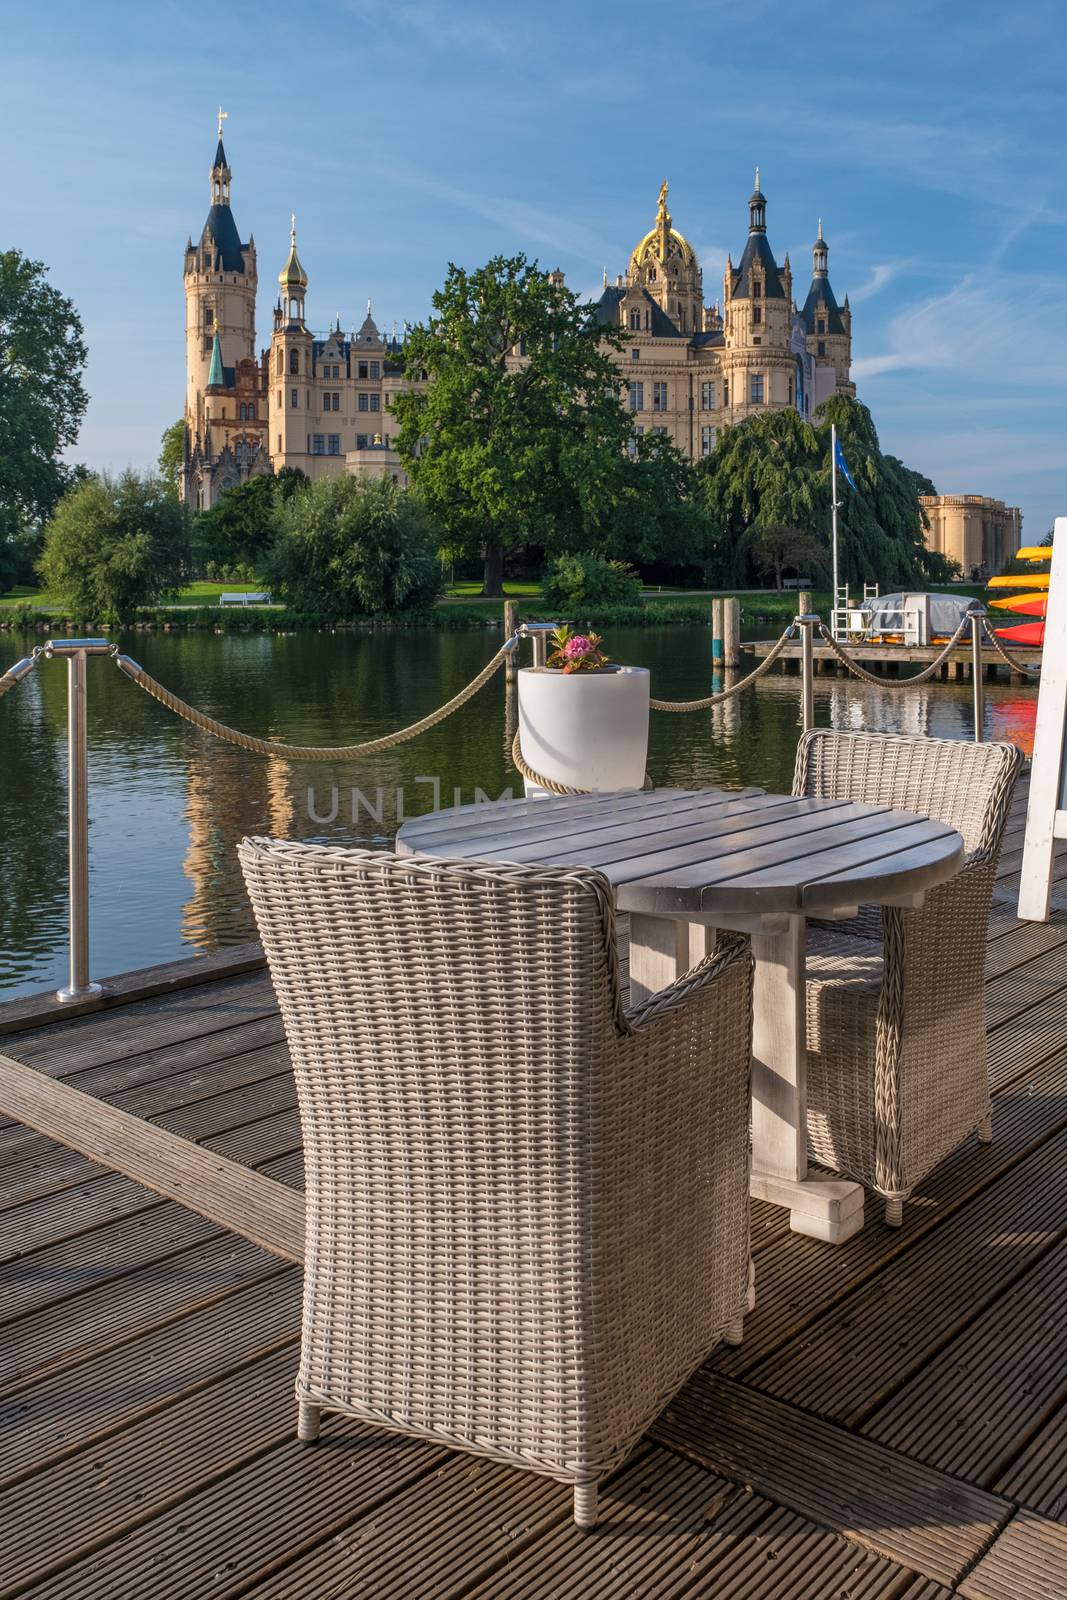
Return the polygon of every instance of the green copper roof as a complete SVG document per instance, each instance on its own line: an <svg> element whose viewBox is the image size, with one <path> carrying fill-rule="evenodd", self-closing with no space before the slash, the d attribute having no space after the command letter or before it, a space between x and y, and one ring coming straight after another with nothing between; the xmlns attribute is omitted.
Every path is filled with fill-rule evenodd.
<svg viewBox="0 0 1067 1600"><path fill-rule="evenodd" d="M217 326L214 337L211 361L207 383L207 387L225 387L225 382L220 341Z"/></svg>

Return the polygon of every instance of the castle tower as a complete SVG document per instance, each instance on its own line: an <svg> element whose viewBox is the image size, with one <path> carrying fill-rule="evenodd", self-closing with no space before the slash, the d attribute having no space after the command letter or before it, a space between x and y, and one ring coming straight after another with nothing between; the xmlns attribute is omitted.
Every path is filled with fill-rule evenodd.
<svg viewBox="0 0 1067 1600"><path fill-rule="evenodd" d="M808 353L815 363L815 405L834 393L855 394L855 386L850 379L851 351L851 316L847 296L842 308L837 304L828 275L828 248L820 218L817 238L813 248L813 276L806 300L800 314Z"/></svg>
<svg viewBox="0 0 1067 1600"><path fill-rule="evenodd" d="M274 313L274 326L270 354L270 449L276 472L289 465L307 471L311 451L310 434L317 425L313 408L316 394L313 339L305 320L306 295L309 281L298 256L296 241L296 215L291 217L290 252L278 277L279 297Z"/></svg>
<svg viewBox="0 0 1067 1600"><path fill-rule="evenodd" d="M266 407L255 357L255 320L257 273L254 239L242 244L230 206L232 174L224 151L220 110L218 142L210 175L210 208L198 242L189 239L184 254L186 345L186 497L198 506L212 504L220 487L209 470L227 450L226 486L249 475L265 441ZM265 470L261 459L255 470Z"/></svg>
<svg viewBox="0 0 1067 1600"><path fill-rule="evenodd" d="M754 190L749 200L749 236L736 270L728 256L724 279L723 321L725 341L721 363L726 384L726 420L733 422L756 413L794 405L796 390L796 361L791 346L793 309L791 272L787 256L779 268L766 236L766 198L762 192L757 167Z"/></svg>

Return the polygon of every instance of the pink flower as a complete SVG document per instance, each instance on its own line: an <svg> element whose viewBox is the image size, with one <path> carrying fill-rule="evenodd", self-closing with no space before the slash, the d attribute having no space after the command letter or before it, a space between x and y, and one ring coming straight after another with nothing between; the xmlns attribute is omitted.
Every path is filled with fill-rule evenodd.
<svg viewBox="0 0 1067 1600"><path fill-rule="evenodd" d="M586 636L579 635L569 639L564 648L564 655L567 660L574 660L592 652L593 648L591 640Z"/></svg>

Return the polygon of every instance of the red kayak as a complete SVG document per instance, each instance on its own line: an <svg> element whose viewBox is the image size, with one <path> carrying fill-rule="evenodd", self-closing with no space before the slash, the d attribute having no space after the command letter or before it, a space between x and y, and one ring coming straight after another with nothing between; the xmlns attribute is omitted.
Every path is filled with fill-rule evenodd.
<svg viewBox="0 0 1067 1600"><path fill-rule="evenodd" d="M1008 611L1015 614L1039 618L1045 618L1047 609L1048 599L1047 593L1037 596L1018 596L1008 600L997 600L991 603L995 609Z"/></svg>
<svg viewBox="0 0 1067 1600"><path fill-rule="evenodd" d="M995 630L998 638L1013 644L1034 647L1041 647L1044 641L1045 625L1044 621L1037 621Z"/></svg>

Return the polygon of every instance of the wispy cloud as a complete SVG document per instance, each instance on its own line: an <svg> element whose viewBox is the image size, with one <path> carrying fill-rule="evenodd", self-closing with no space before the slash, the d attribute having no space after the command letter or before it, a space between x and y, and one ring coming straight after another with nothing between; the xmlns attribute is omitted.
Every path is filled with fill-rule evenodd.
<svg viewBox="0 0 1067 1600"><path fill-rule="evenodd" d="M855 304L874 297L905 269L906 263L896 262L892 263L877 263L872 266L866 280L850 293L850 304Z"/></svg>
<svg viewBox="0 0 1067 1600"><path fill-rule="evenodd" d="M376 36L395 39L398 34L406 34L431 47L450 49L460 48L469 53L505 58L511 54L515 46L514 31L503 27L490 16L478 13L469 5L459 6L437 3L433 0L394 0L385 8L376 0L340 0L341 9L355 17Z"/></svg>

